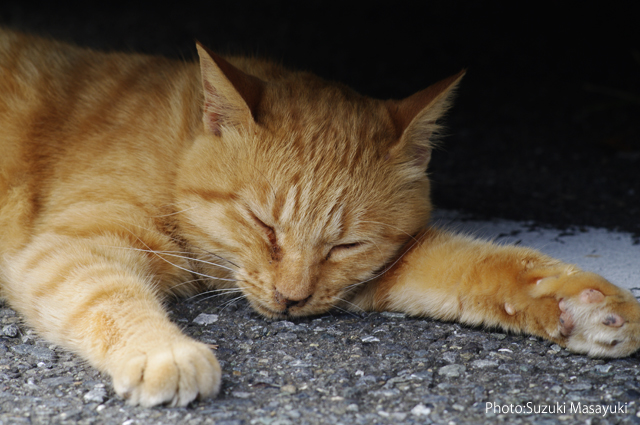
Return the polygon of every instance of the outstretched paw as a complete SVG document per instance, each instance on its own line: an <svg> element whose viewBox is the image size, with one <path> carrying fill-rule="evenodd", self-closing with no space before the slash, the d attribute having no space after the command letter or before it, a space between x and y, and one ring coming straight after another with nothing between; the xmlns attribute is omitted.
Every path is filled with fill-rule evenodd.
<svg viewBox="0 0 640 425"><path fill-rule="evenodd" d="M210 349L205 345L186 338L180 338L181 340L170 343L160 343L156 346L135 354L125 359L113 375L114 390L121 396L126 399L129 404L146 406L147 407L162 404L168 404L172 406L185 406L197 397L208 397L217 394L221 380L221 372L219 364Z"/></svg>
<svg viewBox="0 0 640 425"><path fill-rule="evenodd" d="M558 323L559 338L568 349L593 356L608 357L624 357L640 349L640 304L629 291L616 287L597 274L585 272L577 272L556 278L560 282L547 279L538 282L539 285L549 284L555 286L559 283L555 296L558 301L559 316Z"/></svg>

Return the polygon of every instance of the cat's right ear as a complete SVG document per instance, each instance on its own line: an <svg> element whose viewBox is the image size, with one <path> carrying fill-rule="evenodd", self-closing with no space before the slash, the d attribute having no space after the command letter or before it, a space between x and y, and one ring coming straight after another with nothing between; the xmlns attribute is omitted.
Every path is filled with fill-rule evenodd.
<svg viewBox="0 0 640 425"><path fill-rule="evenodd" d="M425 171L430 160L434 137L440 126L436 123L446 112L450 106L456 88L466 71L464 70L457 74L440 81L421 91L403 100L386 100L386 105L396 130L399 141L391 148L388 157L405 158L409 165L421 174Z"/></svg>
<svg viewBox="0 0 640 425"><path fill-rule="evenodd" d="M197 41L197 48L200 59L201 76L204 97L203 118L205 129L212 134L220 136L226 128L250 127L255 124L256 112L261 99L264 86L264 82L256 77L245 73Z"/></svg>

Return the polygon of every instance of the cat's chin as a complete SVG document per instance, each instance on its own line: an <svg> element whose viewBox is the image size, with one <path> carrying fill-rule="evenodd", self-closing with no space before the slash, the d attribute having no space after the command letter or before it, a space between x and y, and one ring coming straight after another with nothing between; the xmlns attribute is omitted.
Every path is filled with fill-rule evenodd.
<svg viewBox="0 0 640 425"><path fill-rule="evenodd" d="M253 309L258 313L270 319L284 319L290 317L290 313L286 310L279 311L269 308L262 303L258 301L250 300L250 303Z"/></svg>
<svg viewBox="0 0 640 425"><path fill-rule="evenodd" d="M288 317L289 317L289 315L287 311L277 312L257 305L253 305L253 308L260 314L270 319L284 319Z"/></svg>

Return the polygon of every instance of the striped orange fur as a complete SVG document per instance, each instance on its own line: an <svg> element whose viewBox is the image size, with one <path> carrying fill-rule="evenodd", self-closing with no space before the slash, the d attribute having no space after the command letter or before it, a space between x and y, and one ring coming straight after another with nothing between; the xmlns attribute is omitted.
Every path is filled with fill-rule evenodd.
<svg viewBox="0 0 640 425"><path fill-rule="evenodd" d="M305 72L292 71L268 61L243 57L222 58L198 44L199 62L181 62L154 56L98 52L0 28L0 274L2 294L41 335L78 353L113 378L114 389L131 403L185 405L195 398L215 395L220 385L220 367L208 347L183 335L168 319L160 303L169 294L187 295L208 288L237 288L261 314L274 318L319 314L335 306L373 310L387 309L532 333L585 353L607 356L626 356L640 346L640 307L631 295L600 278L526 248L501 247L427 227L431 208L427 168L440 117L446 112L462 72L403 100L378 101Z"/></svg>

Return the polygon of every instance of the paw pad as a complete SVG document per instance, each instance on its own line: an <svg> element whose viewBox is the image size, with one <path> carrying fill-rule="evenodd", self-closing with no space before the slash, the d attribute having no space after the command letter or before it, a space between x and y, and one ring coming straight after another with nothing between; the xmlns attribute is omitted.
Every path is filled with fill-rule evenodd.
<svg viewBox="0 0 640 425"><path fill-rule="evenodd" d="M611 314L606 316L602 322L604 325L614 327L621 327L625 322L625 320L620 316L616 314Z"/></svg>
<svg viewBox="0 0 640 425"><path fill-rule="evenodd" d="M560 325L560 333L564 336L566 337L570 335L574 327L574 322L572 317L568 312L564 311L560 315L559 319Z"/></svg>
<svg viewBox="0 0 640 425"><path fill-rule="evenodd" d="M625 289L614 286L601 276L588 272L577 271L572 273L567 272L558 277L550 277L532 280L542 286L530 288L531 293L544 300L552 308L553 314L549 314L549 309L531 309L538 322L544 324L549 336L572 351L600 357L620 357L628 355L640 349L640 305L631 292ZM553 279L547 287L547 279Z"/></svg>
<svg viewBox="0 0 640 425"><path fill-rule="evenodd" d="M574 319L572 313L572 309L569 304L565 299L561 299L558 304L558 306L561 312L559 319L561 336L569 337L574 329L575 325ZM605 296L601 291L591 288L583 290L579 295L578 299L581 304L594 304L602 302L605 300ZM624 318L618 314L614 313L610 313L599 320L603 325L614 328L622 327L626 322ZM614 340L612 346L614 346L619 342Z"/></svg>
<svg viewBox="0 0 640 425"><path fill-rule="evenodd" d="M603 293L595 289L586 289L581 292L580 297L580 301L584 303L597 303L603 301L605 297Z"/></svg>

